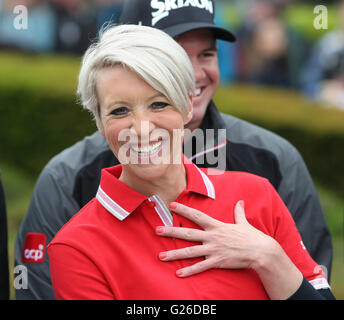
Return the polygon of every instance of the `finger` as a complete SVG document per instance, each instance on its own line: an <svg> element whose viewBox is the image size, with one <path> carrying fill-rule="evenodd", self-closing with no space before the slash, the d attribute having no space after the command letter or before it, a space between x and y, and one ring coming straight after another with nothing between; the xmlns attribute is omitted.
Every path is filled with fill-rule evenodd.
<svg viewBox="0 0 344 320"><path fill-rule="evenodd" d="M219 221L215 219L200 211L177 202L171 202L170 204L170 208L175 212L194 222L195 223L205 229L218 225Z"/></svg>
<svg viewBox="0 0 344 320"><path fill-rule="evenodd" d="M214 260L210 259L206 259L193 265L188 267L177 270L176 275L179 277L186 277L200 273L206 271L210 269L215 268L215 265Z"/></svg>
<svg viewBox="0 0 344 320"><path fill-rule="evenodd" d="M234 219L236 224L248 224L248 222L245 215L245 211L244 208L245 204L243 200L239 200L241 201L238 201L234 209Z"/></svg>
<svg viewBox="0 0 344 320"><path fill-rule="evenodd" d="M176 238L189 241L202 242L207 238L205 238L206 236L205 231L197 229L178 227L166 227L160 226L156 228L156 233L161 236Z"/></svg>
<svg viewBox="0 0 344 320"><path fill-rule="evenodd" d="M165 261L170 261L184 259L200 257L204 257L205 256L209 253L205 245L196 245L194 246L187 247L180 249L172 250L164 252L160 252L159 255L159 259Z"/></svg>

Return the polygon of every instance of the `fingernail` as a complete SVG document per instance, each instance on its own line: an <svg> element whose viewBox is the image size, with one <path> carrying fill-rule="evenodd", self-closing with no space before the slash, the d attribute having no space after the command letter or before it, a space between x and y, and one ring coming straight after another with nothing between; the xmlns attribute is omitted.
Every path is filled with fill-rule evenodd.
<svg viewBox="0 0 344 320"><path fill-rule="evenodd" d="M241 201L240 199L239 204L244 210L245 206L245 202L242 200Z"/></svg>
<svg viewBox="0 0 344 320"><path fill-rule="evenodd" d="M183 272L182 270L177 270L176 273L177 276L182 276Z"/></svg>
<svg viewBox="0 0 344 320"><path fill-rule="evenodd" d="M165 252L160 252L159 254L159 258L162 259L162 260L167 258L167 253Z"/></svg>
<svg viewBox="0 0 344 320"><path fill-rule="evenodd" d="M171 209L176 209L177 208L177 204L175 202L171 202L170 205L169 205Z"/></svg>
<svg viewBox="0 0 344 320"><path fill-rule="evenodd" d="M156 226L156 233L163 233L165 230L166 229L162 226L158 226L157 228Z"/></svg>

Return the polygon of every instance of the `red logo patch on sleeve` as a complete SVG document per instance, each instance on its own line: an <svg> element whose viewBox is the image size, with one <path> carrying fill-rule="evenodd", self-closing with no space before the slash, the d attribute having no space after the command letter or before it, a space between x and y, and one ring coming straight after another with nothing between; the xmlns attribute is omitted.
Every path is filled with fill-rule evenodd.
<svg viewBox="0 0 344 320"><path fill-rule="evenodd" d="M45 255L46 239L46 235L41 233L27 233L26 235L22 256L22 261L28 263L41 263L44 261Z"/></svg>

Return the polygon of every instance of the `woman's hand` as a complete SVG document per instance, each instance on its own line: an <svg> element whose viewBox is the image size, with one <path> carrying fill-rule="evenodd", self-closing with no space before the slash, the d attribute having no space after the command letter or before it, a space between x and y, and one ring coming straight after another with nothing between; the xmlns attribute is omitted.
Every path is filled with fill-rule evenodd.
<svg viewBox="0 0 344 320"><path fill-rule="evenodd" d="M191 241L202 242L202 245L197 245L175 250L160 253L159 258L164 261L168 261L199 257L205 257L205 260L177 271L177 276L184 277L205 271L212 268L234 269L243 268L254 268L260 257L272 249L274 245L275 240L255 228L246 220L243 201L239 201L236 205L234 211L235 224L225 223L212 218L200 211L175 202L171 203L171 209L175 212L194 222L205 230L177 227L157 227L157 234L161 236L171 237Z"/></svg>
<svg viewBox="0 0 344 320"><path fill-rule="evenodd" d="M212 218L204 213L176 202L170 203L170 208L177 213L192 221L205 230L177 227L156 227L156 233L160 236L171 237L191 241L200 242L203 244L159 253L159 258L163 261L168 261L199 257L205 257L205 260L184 268L177 270L176 274L180 277L186 277L214 268L233 269L252 268L258 273L271 299L285 299L295 292L302 282L302 275L285 253L276 240L252 226L246 219L243 201L239 201L236 205L234 211L235 224L225 223Z"/></svg>

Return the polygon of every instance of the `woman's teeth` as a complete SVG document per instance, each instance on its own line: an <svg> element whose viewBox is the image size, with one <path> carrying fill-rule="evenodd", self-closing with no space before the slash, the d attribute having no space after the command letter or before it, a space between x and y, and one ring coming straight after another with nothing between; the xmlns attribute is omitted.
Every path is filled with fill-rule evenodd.
<svg viewBox="0 0 344 320"><path fill-rule="evenodd" d="M160 141L151 145L148 145L143 147L139 147L132 145L131 148L137 153L141 156L148 156L153 154L159 149L162 144L162 141Z"/></svg>
<svg viewBox="0 0 344 320"><path fill-rule="evenodd" d="M195 93L195 95L196 97L200 95L201 93L201 89L200 88L196 88Z"/></svg>

